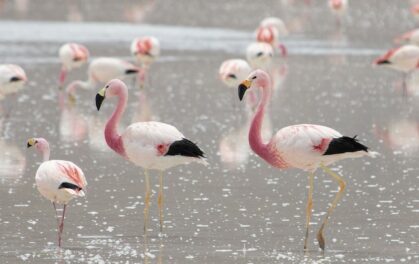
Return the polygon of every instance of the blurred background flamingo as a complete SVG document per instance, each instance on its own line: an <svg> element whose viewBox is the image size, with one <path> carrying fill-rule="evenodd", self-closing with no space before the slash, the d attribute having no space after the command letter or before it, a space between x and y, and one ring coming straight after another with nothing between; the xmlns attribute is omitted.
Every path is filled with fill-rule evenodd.
<svg viewBox="0 0 419 264"><path fill-rule="evenodd" d="M59 88L61 89L63 86L67 77L67 74L72 70L78 68L87 63L89 57L89 53L88 49L84 46L80 44L74 43L66 43L60 47L59 52L59 58L62 64L60 73L59 78Z"/></svg>
<svg viewBox="0 0 419 264"><path fill-rule="evenodd" d="M278 51L282 56L287 56L287 51L285 45L280 42L280 38L282 38L288 35L288 31L286 27L284 22L279 18L275 17L268 17L261 21L259 26L256 31L256 41L261 42L267 43L271 45L274 51Z"/></svg>
<svg viewBox="0 0 419 264"><path fill-rule="evenodd" d="M149 70L152 63L159 57L160 53L160 44L159 40L155 37L151 36L145 36L138 38L134 39L131 45L131 54L135 57L136 61L140 64L144 71L142 78L139 80L142 87L147 83L150 82L149 77Z"/></svg>

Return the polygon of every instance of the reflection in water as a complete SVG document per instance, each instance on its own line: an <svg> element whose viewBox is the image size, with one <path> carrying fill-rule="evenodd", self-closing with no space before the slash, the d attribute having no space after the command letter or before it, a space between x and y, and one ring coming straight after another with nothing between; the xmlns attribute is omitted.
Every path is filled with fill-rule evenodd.
<svg viewBox="0 0 419 264"><path fill-rule="evenodd" d="M102 119L97 115L93 115L88 118L88 127L89 147L93 150L104 152L105 151L110 151L109 148L106 143L104 136L104 131L106 123L106 120Z"/></svg>
<svg viewBox="0 0 419 264"><path fill-rule="evenodd" d="M412 156L416 154L419 150L419 122L412 120L406 119L402 119L396 121L390 122L387 126L382 128L377 126L374 127L374 132L377 137L381 140L383 140L384 144L390 149L400 154L404 154L406 156Z"/></svg>
<svg viewBox="0 0 419 264"><path fill-rule="evenodd" d="M225 135L221 137L219 145L219 153L221 162L229 167L230 169L239 168L239 166L247 163L249 156L251 152L250 147L248 141L248 136L251 123L253 116L253 112L256 107L252 109L248 108L248 115L247 120L243 126L238 128L234 129ZM267 112L264 117L262 124L262 128L261 132L262 138L266 143L272 136L272 128L270 116Z"/></svg>
<svg viewBox="0 0 419 264"><path fill-rule="evenodd" d="M138 94L138 101L137 103L134 107L135 111L134 111L131 123L142 122L153 121L157 121L159 120L158 116L155 116L152 111L150 103L148 99L147 94L145 90L141 90Z"/></svg>
<svg viewBox="0 0 419 264"><path fill-rule="evenodd" d="M0 182L3 184L7 183L8 184L17 184L21 179L24 173L26 165L26 159L21 150L17 145L2 139L0 139Z"/></svg>
<svg viewBox="0 0 419 264"><path fill-rule="evenodd" d="M82 140L86 138L88 127L86 118L83 114L79 113L79 109L71 100L67 100L64 97L70 98L66 93L62 92L60 94L61 118L60 116L59 131L61 140L65 142L77 142Z"/></svg>

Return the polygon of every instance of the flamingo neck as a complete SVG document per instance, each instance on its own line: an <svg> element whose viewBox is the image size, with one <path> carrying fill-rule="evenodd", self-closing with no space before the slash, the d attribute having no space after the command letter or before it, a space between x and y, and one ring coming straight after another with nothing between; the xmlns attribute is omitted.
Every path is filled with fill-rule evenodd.
<svg viewBox="0 0 419 264"><path fill-rule="evenodd" d="M269 163L273 164L275 163L274 158L267 143L264 143L262 137L262 124L265 112L266 106L268 105L271 95L271 91L270 82L264 87L260 88L262 95L262 97L259 103L251 124L249 134L249 142L250 146L254 152Z"/></svg>
<svg viewBox="0 0 419 264"><path fill-rule="evenodd" d="M50 148L47 146L45 146L40 149L40 150L43 156L43 160L44 162L49 160L50 158Z"/></svg>
<svg viewBox="0 0 419 264"><path fill-rule="evenodd" d="M119 97L118 104L110 119L108 121L105 128L105 139L109 147L119 154L125 157L125 152L121 135L119 135L117 127L124 112L127 104L127 93L126 89L120 88L118 96Z"/></svg>

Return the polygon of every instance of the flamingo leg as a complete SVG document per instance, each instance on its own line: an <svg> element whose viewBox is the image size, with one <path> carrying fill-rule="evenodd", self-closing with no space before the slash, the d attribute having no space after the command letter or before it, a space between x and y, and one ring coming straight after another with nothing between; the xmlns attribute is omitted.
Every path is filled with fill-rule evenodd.
<svg viewBox="0 0 419 264"><path fill-rule="evenodd" d="M345 181L343 180L341 176L340 176L334 172L329 168L321 164L320 166L325 172L331 176L338 182L339 186L339 190L334 199L331 205L328 210L324 220L317 234L317 238L319 245L319 246L324 252L325 246L325 242L324 238L323 233L324 228L327 223L330 216L337 205L337 204L341 198L345 189L346 185Z"/></svg>
<svg viewBox="0 0 419 264"><path fill-rule="evenodd" d="M58 233L59 231L59 239L58 244L60 248L62 244L62 242L61 244L62 240L62 235L64 227L64 223L66 208L66 206L68 205L64 204L63 209L63 211L61 219L61 224L60 222Z"/></svg>
<svg viewBox="0 0 419 264"><path fill-rule="evenodd" d="M149 177L148 170L144 170L145 176L145 183L146 187L145 194L145 199L144 218L144 234L146 234L147 228L148 219L149 213L150 197L151 193L150 186L150 182Z"/></svg>
<svg viewBox="0 0 419 264"><path fill-rule="evenodd" d="M312 199L313 191L313 180L314 176L312 172L310 172L309 175L309 185L308 198L306 210L306 229L304 245L304 250L308 249L307 248L307 244L309 233L309 227L312 211L313 203Z"/></svg>
<svg viewBox="0 0 419 264"><path fill-rule="evenodd" d="M162 234L163 230L163 171L161 171L159 177L159 186L158 203L159 210L160 226L160 231Z"/></svg>

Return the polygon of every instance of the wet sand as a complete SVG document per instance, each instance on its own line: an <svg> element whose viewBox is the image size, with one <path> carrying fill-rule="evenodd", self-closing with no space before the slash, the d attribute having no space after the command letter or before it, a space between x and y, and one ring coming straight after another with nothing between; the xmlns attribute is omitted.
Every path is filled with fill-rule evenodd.
<svg viewBox="0 0 419 264"><path fill-rule="evenodd" d="M59 262L128 263L419 263L418 134L418 97L402 98L399 88L402 77L394 71L370 67L372 60L392 45L394 37L415 27L415 22L408 10L409 5L390 0L353 1L344 32L337 32L333 18L325 5L285 5L278 1L267 1L263 7L250 0L240 2L210 1L122 1L120 6L115 6L116 1L92 1L82 7L69 1L29 1L26 13L17 10L13 0L4 4L0 25L0 53L5 63L17 63L25 69L30 81L26 89L1 104L12 109L11 117L1 122L0 187L0 263L54 263ZM252 40L252 32L262 18L269 15L280 16L293 27L291 35L285 41L290 53L289 59L276 61L287 69L283 82L272 100L269 117L274 131L291 124L314 123L330 126L349 136L357 135L360 140L381 155L375 159L366 158L339 162L332 167L347 180L346 193L326 228L327 250L323 256L318 250L315 235L327 208L337 190L337 185L320 170L316 173L313 214L308 255L303 252L307 174L298 170L281 171L270 167L247 150L246 124L249 118L234 91L227 89L217 78L218 67L225 58L244 57L245 48ZM130 59L129 48L131 39L142 34L153 34L162 41L162 56L151 68L151 85L141 96L131 80L128 107L123 119L123 127L134 120L153 119L173 124L200 145L207 154L210 167L194 164L171 169L165 176L165 234L159 236L157 201L158 181L157 174L152 179L153 192L149 236L143 237L143 216L144 178L142 170L125 161L107 148L103 140L103 126L114 107L115 101L109 99L99 113L95 110L94 97L98 89L78 93L77 108L65 112L60 109L57 100L57 80L60 67L56 55L60 44L74 40L87 45L93 57L114 56ZM52 158L74 160L84 171L89 184L86 198L72 201L67 214L63 250L57 252L54 212L50 203L40 196L34 185L34 175L41 159L33 150L26 150L26 139L41 135L51 142ZM221 142L234 146L241 156L231 164L222 163ZM69 74L69 80L86 79L86 66Z"/></svg>

